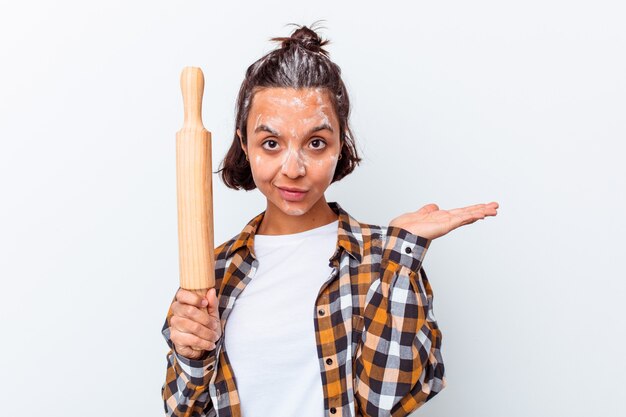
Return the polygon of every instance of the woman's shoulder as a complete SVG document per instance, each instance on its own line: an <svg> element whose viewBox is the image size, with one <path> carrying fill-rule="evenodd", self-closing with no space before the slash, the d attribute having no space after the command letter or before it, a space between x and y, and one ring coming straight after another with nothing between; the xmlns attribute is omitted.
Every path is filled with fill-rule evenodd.
<svg viewBox="0 0 626 417"><path fill-rule="evenodd" d="M238 234L225 241L218 246L215 247L214 252L215 258L216 260L225 259L229 257L233 252L236 246L241 243L241 238L242 240L241 234Z"/></svg>

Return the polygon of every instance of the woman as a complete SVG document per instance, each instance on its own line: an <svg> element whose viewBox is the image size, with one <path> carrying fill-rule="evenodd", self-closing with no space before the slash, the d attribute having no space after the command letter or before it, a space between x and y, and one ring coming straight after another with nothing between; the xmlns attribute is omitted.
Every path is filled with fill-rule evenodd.
<svg viewBox="0 0 626 417"><path fill-rule="evenodd" d="M203 297L179 288L169 310L162 332L170 348L166 379L162 393L167 416L349 416L408 415L447 386L440 351L442 337L432 310L433 294L421 262L431 241L458 227L496 214L497 202L445 211L432 204L399 216L386 227L359 223L335 202L327 202L324 194L329 185L351 173L360 161L348 123L349 99L337 65L328 59L325 44L313 30L302 25L288 38L272 38L283 44L249 67L239 93L235 135L220 172L226 185L235 189L259 189L267 199L267 209L251 220L241 233L216 248L216 285Z"/></svg>

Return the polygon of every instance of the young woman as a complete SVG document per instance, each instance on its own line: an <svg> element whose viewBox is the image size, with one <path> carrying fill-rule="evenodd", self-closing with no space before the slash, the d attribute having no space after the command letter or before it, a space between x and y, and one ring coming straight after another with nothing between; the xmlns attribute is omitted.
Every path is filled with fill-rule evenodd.
<svg viewBox="0 0 626 417"><path fill-rule="evenodd" d="M162 393L167 416L407 416L447 386L440 349L442 337L433 313L433 293L421 263L431 241L459 227L496 214L496 202L443 211L435 204L429 204L416 211L397 216L385 227L358 222L335 202L327 202L324 194L329 185L351 173L360 161L348 123L349 97L337 66L322 47L326 44L312 29L302 25L288 38L273 38L283 45L249 66L238 97L235 135L220 172L226 185L235 189L259 189L267 199L267 209L249 221L241 233L216 248L216 285L203 297L179 288L170 307L162 332L169 346L167 373Z"/></svg>

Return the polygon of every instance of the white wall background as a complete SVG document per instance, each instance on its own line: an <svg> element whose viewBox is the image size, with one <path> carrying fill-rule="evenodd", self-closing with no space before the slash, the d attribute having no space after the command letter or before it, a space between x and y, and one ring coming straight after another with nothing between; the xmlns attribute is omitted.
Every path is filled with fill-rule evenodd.
<svg viewBox="0 0 626 417"><path fill-rule="evenodd" d="M381 224L433 201L445 209L496 200L501 204L498 216L465 226L433 242L424 264L435 292L435 313L444 335L443 350L449 386L414 415L445 417L622 416L626 368L623 355L626 347L624 254L626 169L624 165L626 130L626 8L622 1L478 1L408 2L319 1L312 2L110 1L2 2L0 14L0 191L1 357L0 400L3 416L162 416L160 392L165 372L167 347L159 332L178 283L174 134L183 125L179 76L183 66L201 66L206 76L204 122L213 135L214 171L233 139L235 97L248 65L276 46L267 39L292 33L290 22L308 24L324 18L331 56L341 67L353 101L352 124L365 162L351 175L328 190L327 200L337 201L360 221ZM220 243L240 231L247 221L266 207L261 193L228 190L215 175L215 240Z"/></svg>

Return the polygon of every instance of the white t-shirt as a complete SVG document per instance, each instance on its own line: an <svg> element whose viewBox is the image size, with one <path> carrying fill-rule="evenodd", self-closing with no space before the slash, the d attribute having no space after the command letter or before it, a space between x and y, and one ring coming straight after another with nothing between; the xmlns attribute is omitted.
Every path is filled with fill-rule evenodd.
<svg viewBox="0 0 626 417"><path fill-rule="evenodd" d="M333 271L328 262L336 247L338 228L338 220L323 226L295 234L281 235L254 235L254 251L258 261L258 269L244 290L237 298L225 326L224 335L224 348L231 362L241 402L242 415L246 417L279 417L283 416L320 417L324 415L323 389L315 335L315 302L322 284L327 281Z"/></svg>

